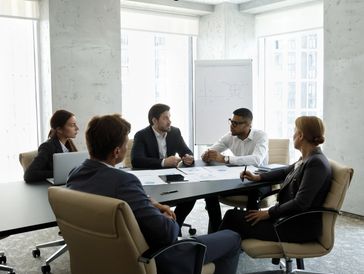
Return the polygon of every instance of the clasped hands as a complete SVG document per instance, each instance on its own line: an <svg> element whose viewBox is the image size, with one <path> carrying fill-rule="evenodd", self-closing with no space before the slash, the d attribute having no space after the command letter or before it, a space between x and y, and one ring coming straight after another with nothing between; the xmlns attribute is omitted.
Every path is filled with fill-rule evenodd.
<svg viewBox="0 0 364 274"><path fill-rule="evenodd" d="M222 163L226 162L224 160L224 156L220 153L219 152L214 150L209 149L203 153L201 157L204 162L208 163L213 161Z"/></svg>
<svg viewBox="0 0 364 274"><path fill-rule="evenodd" d="M178 164L182 161L184 165L189 166L193 164L194 160L193 156L188 154L186 154L181 158L178 156L177 152L175 156L170 156L166 158L165 158L164 162L164 166L167 167L177 167Z"/></svg>
<svg viewBox="0 0 364 274"><path fill-rule="evenodd" d="M174 212L172 211L168 205L164 205L159 203L154 199L150 197L151 198L149 198L153 206L159 209L161 213L165 216L170 219L176 220L176 216Z"/></svg>

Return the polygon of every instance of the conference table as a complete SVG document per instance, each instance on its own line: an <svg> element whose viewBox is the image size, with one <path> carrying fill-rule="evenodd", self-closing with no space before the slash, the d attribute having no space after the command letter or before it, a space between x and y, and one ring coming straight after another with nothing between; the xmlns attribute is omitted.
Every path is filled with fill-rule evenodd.
<svg viewBox="0 0 364 274"><path fill-rule="evenodd" d="M33 183L27 183L23 181L18 181L14 182L0 183L0 199L1 203L0 210L0 238L14 234L52 227L57 225L54 215L48 201L48 188L53 185L45 181ZM172 205L186 200L203 198L214 195L221 195L239 193L237 192L271 184L268 182L251 182L246 180L244 182L238 179L220 180L216 180L170 184L146 185L143 186L147 194L159 202Z"/></svg>

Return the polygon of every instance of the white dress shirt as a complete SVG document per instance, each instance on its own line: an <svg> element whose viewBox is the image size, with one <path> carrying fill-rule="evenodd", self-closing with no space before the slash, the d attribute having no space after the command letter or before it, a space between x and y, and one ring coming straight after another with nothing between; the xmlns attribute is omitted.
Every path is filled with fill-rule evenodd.
<svg viewBox="0 0 364 274"><path fill-rule="evenodd" d="M232 136L230 132L225 135L209 149L215 150L221 153L228 149L230 149L234 156L229 156L229 163L235 165L246 165L259 166L268 164L268 138L266 133L260 130L251 129L251 130L247 138L243 140L236 136Z"/></svg>
<svg viewBox="0 0 364 274"><path fill-rule="evenodd" d="M163 134L161 134L158 132L152 127L153 130L157 140L158 145L159 155L160 159L163 159L161 163L161 166L164 167L164 164L165 158L167 154L167 147L166 142L167 132Z"/></svg>
<svg viewBox="0 0 364 274"><path fill-rule="evenodd" d="M60 141L59 140L63 153L69 152L68 148Z"/></svg>

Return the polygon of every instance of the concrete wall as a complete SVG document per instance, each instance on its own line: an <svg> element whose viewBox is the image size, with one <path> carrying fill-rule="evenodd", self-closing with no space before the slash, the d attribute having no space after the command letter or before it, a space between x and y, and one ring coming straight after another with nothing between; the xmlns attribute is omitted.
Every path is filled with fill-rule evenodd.
<svg viewBox="0 0 364 274"><path fill-rule="evenodd" d="M324 5L324 119L327 128L325 152L329 157L350 166L354 168L354 177L344 204L343 210L364 216L364 168L364 145L362 139L364 135L363 111L364 101L364 35L364 1L356 0L337 1L325 0Z"/></svg>
<svg viewBox="0 0 364 274"><path fill-rule="evenodd" d="M206 59L210 60L215 59L245 59L255 57L256 47L254 28L254 23L255 19L253 15L244 14L238 11L238 5L229 3L223 3L215 7L214 13L201 17L199 25L199 34L197 44L197 59Z"/></svg>
<svg viewBox="0 0 364 274"><path fill-rule="evenodd" d="M107 0L103 1L91 0L52 0L41 3L43 11L41 40L44 44L48 38L50 47L48 63L50 69L47 71L47 54L43 53L42 70L42 78L45 82L47 77L51 79L50 84L41 84L43 94L48 94L51 88L52 112L58 109L63 108L75 113L80 129L80 133L75 142L84 149L84 133L87 123L92 116L102 114L121 112L121 71L120 12L120 0Z"/></svg>

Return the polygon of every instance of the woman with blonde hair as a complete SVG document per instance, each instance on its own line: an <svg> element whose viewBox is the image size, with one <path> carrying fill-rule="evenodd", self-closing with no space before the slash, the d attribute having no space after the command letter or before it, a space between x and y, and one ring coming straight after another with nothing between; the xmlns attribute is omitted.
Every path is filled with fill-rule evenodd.
<svg viewBox="0 0 364 274"><path fill-rule="evenodd" d="M74 114L66 110L57 110L52 116L50 120L50 125L51 129L48 135L48 140L40 145L38 149L38 154L24 173L24 180L28 182L40 181L53 177L53 153L73 152L77 150L72 140L76 137L79 129L76 123L76 119Z"/></svg>
<svg viewBox="0 0 364 274"><path fill-rule="evenodd" d="M266 210L257 211L257 210L245 211L233 209L226 212L220 229L233 229L241 234L242 239L253 238L264 240L275 241L279 240L272 225L280 218L294 215L315 208L321 207L329 190L331 181L331 169L328 160L319 147L320 144L324 143L324 125L320 118L313 116L303 116L296 119L295 124L295 131L293 137L294 147L301 152L301 158L295 163L286 168L265 173L259 174L254 174L248 171L241 173L241 178L245 178L251 181L283 181L278 195L277 204ZM316 240L321 234L322 226L321 213L301 215L299 218L293 218L278 227L279 236L281 241L298 242L305 242Z"/></svg>

